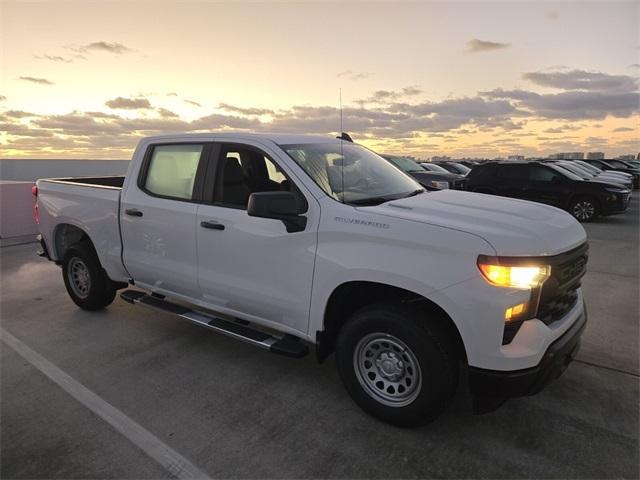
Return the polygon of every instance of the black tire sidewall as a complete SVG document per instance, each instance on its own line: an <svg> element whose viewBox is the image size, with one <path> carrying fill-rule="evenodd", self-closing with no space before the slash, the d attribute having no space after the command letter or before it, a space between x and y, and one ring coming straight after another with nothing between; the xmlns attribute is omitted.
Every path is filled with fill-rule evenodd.
<svg viewBox="0 0 640 480"><path fill-rule="evenodd" d="M415 310L408 308L382 306L377 308L367 308L355 313L340 332L336 349L336 358L339 372L345 386L352 398L363 410L384 421L402 427L418 426L432 421L446 409L454 392L457 378L456 362L453 358L454 352L448 351L449 343L436 331L432 331L426 326L417 322L428 322L429 318L419 318ZM387 406L375 400L360 383L353 366L353 357L356 346L361 338L368 334L377 332L389 334L401 340L410 348L418 360L422 376L422 382L419 395L411 404L400 407Z"/></svg>
<svg viewBox="0 0 640 480"><path fill-rule="evenodd" d="M92 248L84 243L78 243L67 250L64 256L62 266L62 270L65 286L69 295L76 305L85 310L99 310L111 304L115 297L116 290L102 268L95 252ZM86 266L90 276L91 282L88 296L84 298L77 296L70 283L68 271L71 260L75 257L79 258Z"/></svg>

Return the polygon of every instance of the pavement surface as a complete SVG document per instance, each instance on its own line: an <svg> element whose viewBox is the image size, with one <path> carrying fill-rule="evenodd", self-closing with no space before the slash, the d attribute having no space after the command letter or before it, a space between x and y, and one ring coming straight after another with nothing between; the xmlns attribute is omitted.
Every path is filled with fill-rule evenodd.
<svg viewBox="0 0 640 480"><path fill-rule="evenodd" d="M368 417L351 401L340 382L333 357L320 366L311 355L299 361L280 357L162 314L117 300L105 312L82 312L68 299L58 266L34 256L34 243L0 248L1 274L0 310L2 327L0 394L0 478L166 478L205 474L213 478L459 478L463 477L520 478L639 478L639 386L638 339L639 205L637 192L628 213L586 224L591 250L584 290L589 310L589 322L580 354L564 375L537 396L511 400L491 414L473 416L468 395L461 389L450 409L437 421L420 429L402 430Z"/></svg>

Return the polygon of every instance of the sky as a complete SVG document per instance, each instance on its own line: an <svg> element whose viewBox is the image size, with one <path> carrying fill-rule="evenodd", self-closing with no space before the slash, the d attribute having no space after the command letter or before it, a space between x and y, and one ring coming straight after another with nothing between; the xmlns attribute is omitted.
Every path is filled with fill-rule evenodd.
<svg viewBox="0 0 640 480"><path fill-rule="evenodd" d="M90 1L28 1L0 0L0 158L129 158L140 137L172 132L233 131L265 131L335 135L339 130L339 104L341 91L343 128L358 142L379 152L428 158L437 154L455 157L539 156L568 151L604 151L608 157L640 152L640 2L389 2L324 2Z"/></svg>

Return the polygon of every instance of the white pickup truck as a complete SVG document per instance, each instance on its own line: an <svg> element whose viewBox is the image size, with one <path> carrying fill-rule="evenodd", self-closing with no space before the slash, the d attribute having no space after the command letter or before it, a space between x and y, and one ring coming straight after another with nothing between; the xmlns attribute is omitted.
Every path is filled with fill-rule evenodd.
<svg viewBox="0 0 640 480"><path fill-rule="evenodd" d="M355 403L374 416L402 427L423 424L437 417L449 404L461 377L466 381L479 411L508 397L534 394L563 371L577 351L587 318L580 286L588 255L585 231L571 215L550 206L451 189L428 193L404 173L373 152L352 142L346 134L336 139L318 136L214 133L146 138L139 143L125 177L41 179L34 188L43 255L61 265L69 297L82 309L95 310L110 305L118 289L136 286L121 293L123 300L161 310L273 352L296 357L304 356L312 343L320 362L335 351L340 376Z"/></svg>

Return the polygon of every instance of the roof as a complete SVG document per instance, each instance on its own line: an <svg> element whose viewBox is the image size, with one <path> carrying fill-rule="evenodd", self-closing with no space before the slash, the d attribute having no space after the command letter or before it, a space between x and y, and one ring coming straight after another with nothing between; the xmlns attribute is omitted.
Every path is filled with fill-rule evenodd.
<svg viewBox="0 0 640 480"><path fill-rule="evenodd" d="M158 141L166 139L176 139L176 137L187 140L210 139L214 137L237 138L238 140L261 139L269 140L279 145L296 144L321 143L338 143L342 141L331 135L312 135L300 134L278 133L258 133L238 132L214 131L203 133L180 133L149 137L146 138L154 141Z"/></svg>

